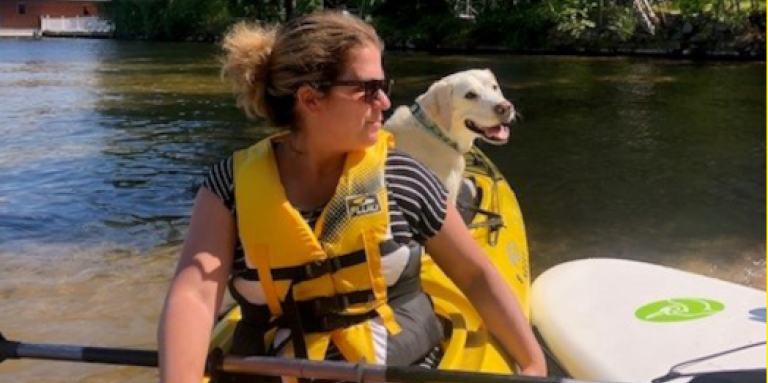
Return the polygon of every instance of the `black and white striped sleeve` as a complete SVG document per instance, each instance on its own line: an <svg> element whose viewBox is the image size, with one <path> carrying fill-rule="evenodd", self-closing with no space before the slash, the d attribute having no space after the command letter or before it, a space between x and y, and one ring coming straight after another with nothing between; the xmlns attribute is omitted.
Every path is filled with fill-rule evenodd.
<svg viewBox="0 0 768 383"><path fill-rule="evenodd" d="M447 191L435 175L422 164L411 157L401 152L394 151L389 154L386 166L386 173L387 183L393 198L402 211L405 218L409 224L416 240L422 242L432 237L442 228L447 212Z"/></svg>
<svg viewBox="0 0 768 383"><path fill-rule="evenodd" d="M233 159L230 155L230 157L212 166L208 174L201 185L214 193L224 204L230 211L234 211L235 203L233 172Z"/></svg>

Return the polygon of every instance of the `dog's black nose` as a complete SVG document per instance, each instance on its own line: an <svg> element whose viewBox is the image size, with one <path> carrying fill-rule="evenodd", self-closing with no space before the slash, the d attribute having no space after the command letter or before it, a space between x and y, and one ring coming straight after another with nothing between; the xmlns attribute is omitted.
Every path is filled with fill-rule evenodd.
<svg viewBox="0 0 768 383"><path fill-rule="evenodd" d="M503 102L498 104L494 107L494 111L499 115L504 116L508 116L511 110L512 106L510 102L506 101Z"/></svg>

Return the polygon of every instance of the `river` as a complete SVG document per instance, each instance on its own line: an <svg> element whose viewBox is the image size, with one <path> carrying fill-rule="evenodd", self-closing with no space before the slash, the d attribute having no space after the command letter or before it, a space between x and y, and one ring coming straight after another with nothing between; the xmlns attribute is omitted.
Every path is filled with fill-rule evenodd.
<svg viewBox="0 0 768 383"><path fill-rule="evenodd" d="M247 121L237 109L227 85L219 79L216 46L203 44L131 43L105 40L45 39L37 41L0 40L0 262L0 331L11 340L154 348L156 323L189 218L192 199L210 165L269 133L263 123ZM506 174L520 201L528 229L533 275L564 261L589 257L612 257L650 261L765 289L766 63L698 62L634 58L594 58L547 56L433 56L424 54L386 53L385 68L395 82L393 105L409 104L435 80L454 71L477 67L492 69L522 116L505 147L483 147ZM155 370L27 361L8 361L0 365L0 382L140 382L156 380Z"/></svg>

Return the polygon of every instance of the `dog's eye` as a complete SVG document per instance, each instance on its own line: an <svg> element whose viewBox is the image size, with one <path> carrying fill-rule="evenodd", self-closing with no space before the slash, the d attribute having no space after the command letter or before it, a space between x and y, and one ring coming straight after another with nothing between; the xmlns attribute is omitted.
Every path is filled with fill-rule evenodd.
<svg viewBox="0 0 768 383"><path fill-rule="evenodd" d="M499 86L497 85L493 85L493 90L498 90L499 88Z"/></svg>
<svg viewBox="0 0 768 383"><path fill-rule="evenodd" d="M472 91L465 93L465 98L468 99L473 100L471 99L475 99L479 96L474 92L470 92Z"/></svg>

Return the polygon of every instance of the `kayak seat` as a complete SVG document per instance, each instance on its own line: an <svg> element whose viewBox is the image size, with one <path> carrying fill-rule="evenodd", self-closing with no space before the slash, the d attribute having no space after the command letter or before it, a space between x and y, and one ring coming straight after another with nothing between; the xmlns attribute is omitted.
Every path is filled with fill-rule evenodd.
<svg viewBox="0 0 768 383"><path fill-rule="evenodd" d="M478 209L482 200L482 190L478 188L475 178L470 176L463 179L457 198L457 208L465 223L465 224L470 225L474 219L478 212Z"/></svg>

